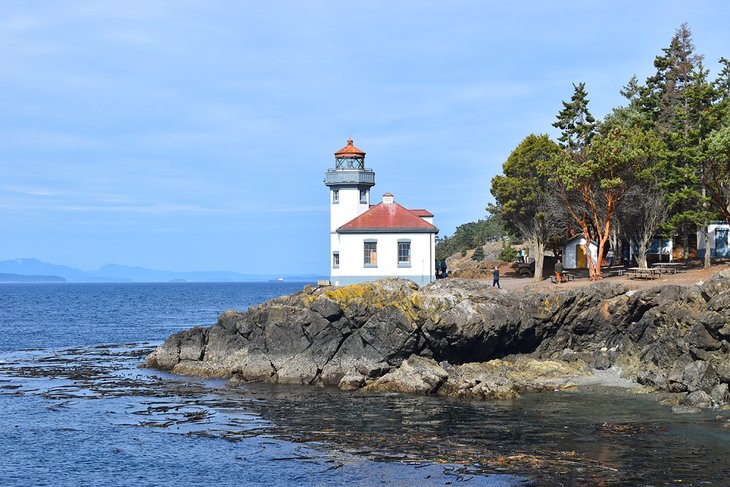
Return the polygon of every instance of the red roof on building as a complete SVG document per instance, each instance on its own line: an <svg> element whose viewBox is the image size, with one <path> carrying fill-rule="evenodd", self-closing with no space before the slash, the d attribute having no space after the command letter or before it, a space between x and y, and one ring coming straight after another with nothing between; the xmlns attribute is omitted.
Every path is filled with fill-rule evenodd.
<svg viewBox="0 0 730 487"><path fill-rule="evenodd" d="M335 153L335 157L364 157L365 153L353 145L353 140L348 138L346 146Z"/></svg>
<svg viewBox="0 0 730 487"><path fill-rule="evenodd" d="M438 233L438 229L433 225L427 222L419 215L394 202L389 204L381 203L371 207L365 212L344 225L338 228L337 233L365 233L374 232L403 233Z"/></svg>
<svg viewBox="0 0 730 487"><path fill-rule="evenodd" d="M423 209L411 209L410 211L419 217L435 217L432 213L427 210Z"/></svg>

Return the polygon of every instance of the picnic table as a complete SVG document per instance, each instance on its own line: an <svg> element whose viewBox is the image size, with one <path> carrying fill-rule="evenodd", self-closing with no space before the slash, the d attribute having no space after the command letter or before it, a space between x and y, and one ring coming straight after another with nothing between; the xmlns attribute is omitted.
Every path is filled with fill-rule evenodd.
<svg viewBox="0 0 730 487"><path fill-rule="evenodd" d="M654 279L660 276L661 272L659 268L654 267L650 268L645 268L634 267L626 269L631 278L641 279L639 278L648 279Z"/></svg>
<svg viewBox="0 0 730 487"><path fill-rule="evenodd" d="M653 268L657 268L660 273L676 274L683 265L682 263L669 262L667 263L657 263L653 264Z"/></svg>

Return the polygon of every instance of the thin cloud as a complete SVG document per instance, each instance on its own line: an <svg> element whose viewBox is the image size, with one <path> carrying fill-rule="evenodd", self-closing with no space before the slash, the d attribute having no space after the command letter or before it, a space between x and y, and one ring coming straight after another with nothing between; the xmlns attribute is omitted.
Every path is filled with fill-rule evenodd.
<svg viewBox="0 0 730 487"><path fill-rule="evenodd" d="M43 211L82 213L114 213L149 214L212 213L224 214L233 212L233 210L225 208L210 208L197 205L183 204L168 204L134 205L117 206L109 205L69 204L52 204L24 203L14 203L2 204L3 210L20 210Z"/></svg>
<svg viewBox="0 0 730 487"><path fill-rule="evenodd" d="M52 197L61 196L63 193L52 189L36 187L14 186L0 186L0 191L5 192L23 195L45 197Z"/></svg>

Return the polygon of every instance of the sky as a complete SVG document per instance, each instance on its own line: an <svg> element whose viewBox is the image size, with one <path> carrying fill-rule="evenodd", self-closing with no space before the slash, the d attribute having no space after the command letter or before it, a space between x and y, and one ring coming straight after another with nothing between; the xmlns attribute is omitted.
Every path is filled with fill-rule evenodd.
<svg viewBox="0 0 730 487"><path fill-rule="evenodd" d="M691 28L696 49L714 77L719 57L730 57L730 4L725 1L393 1L343 1L67 0L62 2L0 0L0 260L29 257L91 271L109 263L178 271L225 270L257 274L328 274L329 257L329 192L322 182L327 168L334 167L334 154L351 136L376 174L373 202L389 191L405 207L430 209L442 236L452 234L458 225L484 217L490 199L490 181L519 142L531 133L558 135L551 123L578 81L586 83L592 113L599 119L624 102L619 91L634 73L642 80L653 73L653 61L683 21Z"/></svg>

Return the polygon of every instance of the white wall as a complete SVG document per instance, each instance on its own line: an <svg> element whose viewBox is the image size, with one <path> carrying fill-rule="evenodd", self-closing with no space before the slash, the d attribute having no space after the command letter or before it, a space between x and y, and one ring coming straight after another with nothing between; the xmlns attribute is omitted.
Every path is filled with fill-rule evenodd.
<svg viewBox="0 0 730 487"><path fill-rule="evenodd" d="M331 284L340 285L386 277L401 277L413 279L420 283L430 282L435 279L434 261L435 257L435 235L430 233L397 233L365 234L353 233L340 234L334 233L331 237L331 245L332 251L340 251L340 267L331 269ZM398 267L398 239L407 239L411 241L411 267ZM364 241L369 239L377 240L377 267L364 267ZM332 266L332 258L329 265Z"/></svg>
<svg viewBox="0 0 730 487"><path fill-rule="evenodd" d="M586 240L583 236L579 238L573 238L564 245L563 252L563 264L565 269L575 269L577 264L576 245L585 245ZM597 261L597 246L595 243L591 243L589 247L591 258L595 264ZM585 268L589 268L587 264Z"/></svg>
<svg viewBox="0 0 730 487"><path fill-rule="evenodd" d="M370 189L367 190L367 203L360 204L360 191L358 187L347 186L339 187L335 186L330 188L330 231L335 232L341 226L347 223L369 209L370 195ZM332 196L335 189L339 189L339 203L333 203Z"/></svg>
<svg viewBox="0 0 730 487"><path fill-rule="evenodd" d="M723 223L713 224L708 225L708 233L710 244L710 249L715 249L715 231L717 228L721 228L725 229L730 228L730 225ZM703 232L699 231L697 233L697 248L698 250L706 248L706 244Z"/></svg>

